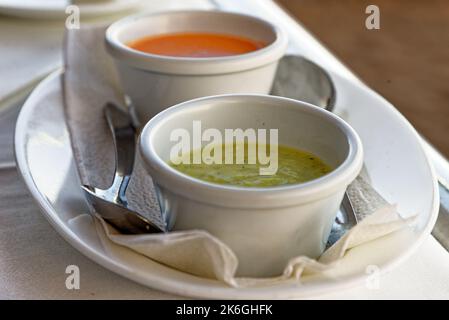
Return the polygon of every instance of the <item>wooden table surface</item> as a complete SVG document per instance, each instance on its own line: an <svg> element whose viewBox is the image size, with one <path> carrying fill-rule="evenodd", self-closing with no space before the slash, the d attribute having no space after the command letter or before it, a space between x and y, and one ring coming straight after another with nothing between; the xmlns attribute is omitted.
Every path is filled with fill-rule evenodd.
<svg viewBox="0 0 449 320"><path fill-rule="evenodd" d="M374 1L358 0L279 0L277 1L324 43L338 57L364 81L397 107L424 137L428 139L441 152L449 158L449 1L445 0L378 0ZM371 4L377 5L380 10L380 30L369 30L365 28L366 7Z"/></svg>

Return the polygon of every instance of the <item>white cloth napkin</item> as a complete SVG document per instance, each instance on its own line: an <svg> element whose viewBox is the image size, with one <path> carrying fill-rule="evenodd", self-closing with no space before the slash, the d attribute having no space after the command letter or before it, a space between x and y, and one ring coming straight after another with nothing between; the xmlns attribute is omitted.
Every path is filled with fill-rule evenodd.
<svg viewBox="0 0 449 320"><path fill-rule="evenodd" d="M328 271L336 266L350 249L404 228L411 224L414 219L401 219L394 206L384 203L361 177L351 189L352 197L357 197L357 209L360 218L369 215L348 232L337 242L323 253L319 259L315 260L304 256L292 258L286 266L283 274L272 278L242 278L234 276L239 263L235 255L223 242L204 231L195 230L163 234L125 235L120 234L112 227L97 216L96 225L99 236L106 250L111 242L124 246L169 267L198 276L222 281L230 286L237 287L263 286L286 281L300 281L303 276ZM111 138L103 114L104 102L111 101L123 104L123 97L112 61L105 51L103 41L104 27L87 28L89 29L72 30L67 33L65 47L64 99L67 119L74 153L82 183L103 187L107 187L113 174L114 160ZM144 173L138 158L127 196L132 207L143 213L153 212L158 208L150 177ZM160 222L159 217L153 217L156 222Z"/></svg>

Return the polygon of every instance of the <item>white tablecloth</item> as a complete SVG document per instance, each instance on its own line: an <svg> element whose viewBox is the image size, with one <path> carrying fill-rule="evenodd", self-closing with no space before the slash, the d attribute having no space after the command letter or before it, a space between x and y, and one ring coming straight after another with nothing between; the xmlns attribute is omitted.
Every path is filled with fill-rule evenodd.
<svg viewBox="0 0 449 320"><path fill-rule="evenodd" d="M174 298L174 296L144 287L121 277L99 266L82 255L63 240L51 227L39 211L14 168L12 144L13 126L23 95L42 77L60 64L60 49L64 23L59 22L31 21L0 16L0 225L0 298L80 298L147 299ZM449 299L449 254L431 235L422 246L405 262L391 272L380 279L378 289L370 289L366 286L327 294L322 298L336 299L391 299L395 298L426 299ZM217 4L228 10L244 11L262 15L266 19L272 19L283 25L291 35L302 39L301 53L310 57L346 77L354 78L353 74L339 62L308 33L299 26L278 7L268 0L191 0L187 1L175 0L158 2L162 9L168 6L172 8L183 7L209 8ZM65 286L66 275L66 267L71 264L79 266L81 278L80 290L67 290ZM151 8L156 4L152 1Z"/></svg>

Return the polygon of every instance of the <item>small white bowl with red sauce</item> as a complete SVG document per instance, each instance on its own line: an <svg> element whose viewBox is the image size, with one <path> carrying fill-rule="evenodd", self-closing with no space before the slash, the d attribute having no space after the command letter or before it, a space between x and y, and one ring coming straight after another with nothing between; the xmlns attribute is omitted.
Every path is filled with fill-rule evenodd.
<svg viewBox="0 0 449 320"><path fill-rule="evenodd" d="M111 25L106 32L106 48L115 61L125 93L131 98L138 118L143 124L159 112L175 104L198 97L230 93L243 93L268 94L272 85L278 61L284 54L287 47L287 36L282 29L266 21L255 17L233 13L217 11L174 11L159 13L133 15L120 20Z"/></svg>

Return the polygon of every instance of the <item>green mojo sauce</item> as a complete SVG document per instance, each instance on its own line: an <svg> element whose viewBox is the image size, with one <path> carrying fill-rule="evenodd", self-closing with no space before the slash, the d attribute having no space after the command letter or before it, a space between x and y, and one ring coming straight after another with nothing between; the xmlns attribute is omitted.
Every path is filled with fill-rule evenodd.
<svg viewBox="0 0 449 320"><path fill-rule="evenodd" d="M261 175L259 169L267 166L266 164L261 165L257 159L255 164L248 164L248 152L244 153L244 164L236 164L236 147L234 144L233 149L233 164L225 164L224 160L219 164L206 164L202 160L200 164L187 163L175 164L169 161L169 165L181 172L192 177L212 183L248 187L269 187L293 184L303 183L320 177L332 171L331 167L326 164L318 157L308 152L281 145L277 145L278 151L278 164L276 173L272 175ZM189 152L188 156L192 161L194 152L201 154L202 149ZM228 149L222 144L222 152L223 160ZM271 155L269 151L271 147L267 144L267 155ZM248 149L248 145L244 144L245 151Z"/></svg>

